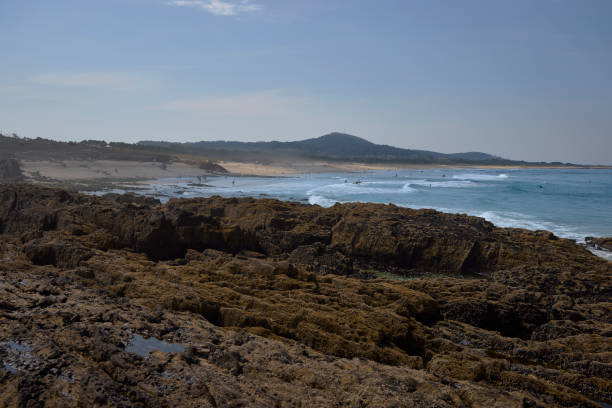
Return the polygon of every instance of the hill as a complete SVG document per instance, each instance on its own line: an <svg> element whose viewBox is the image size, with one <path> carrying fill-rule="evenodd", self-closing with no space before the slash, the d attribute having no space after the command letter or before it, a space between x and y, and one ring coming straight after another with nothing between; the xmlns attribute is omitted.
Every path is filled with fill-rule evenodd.
<svg viewBox="0 0 612 408"><path fill-rule="evenodd" d="M40 138L32 139L0 134L0 158L13 158L32 161L43 160L114 160L167 163L178 160L198 162L202 160L269 163L283 161L305 161L320 160L332 162L347 162L393 164L488 165L535 165L576 166L569 163L553 163L516 161L480 152L469 152L448 154L424 150L408 149L373 143L363 138L347 134L334 132L320 137L290 142L258 142L212 141L188 142L183 143L159 141L142 141L134 144L88 140L77 142L62 142Z"/></svg>
<svg viewBox="0 0 612 408"><path fill-rule="evenodd" d="M242 142L220 141L205 141L190 143L176 143L147 141L139 142L140 146L149 146L160 147L192 154L206 154L225 159L229 156L244 158L257 158L261 160L276 158L280 155L306 159L317 159L337 161L350 161L371 163L376 162L388 163L431 164L489 164L494 165L531 164L526 162L510 160L480 152L475 152L447 154L424 150L406 149L373 143L365 139L352 135L334 132L320 137L290 142Z"/></svg>
<svg viewBox="0 0 612 408"><path fill-rule="evenodd" d="M0 159L12 158L31 161L44 160L119 160L167 162L172 159L167 149L162 149L151 146L140 146L135 144L119 143L107 143L103 141L89 140L78 142L63 142L40 138L32 139L15 136L8 136L0 134Z"/></svg>

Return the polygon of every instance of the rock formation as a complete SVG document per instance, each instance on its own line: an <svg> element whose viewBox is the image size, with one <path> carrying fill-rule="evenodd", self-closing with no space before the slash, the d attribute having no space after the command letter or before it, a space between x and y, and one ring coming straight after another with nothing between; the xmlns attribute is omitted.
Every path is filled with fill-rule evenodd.
<svg viewBox="0 0 612 408"><path fill-rule="evenodd" d="M480 218L372 204L344 204L326 208L279 201L239 198L176 199L163 205L152 199L128 195L97 197L25 185L1 185L0 196L0 407L86 406L302 407L319 406L382 407L594 407L612 400L612 265L572 242L547 232L497 228ZM148 340L152 348L138 350ZM380 278L381 273L399 280Z"/></svg>
<svg viewBox="0 0 612 408"><path fill-rule="evenodd" d="M612 237L603 237L599 238L587 237L586 239L586 243L587 245L595 247L597 249L601 249L609 251L612 251Z"/></svg>
<svg viewBox="0 0 612 408"><path fill-rule="evenodd" d="M226 169L222 166L214 162L210 161L206 161L199 164L199 168L211 173L228 173L228 170Z"/></svg>

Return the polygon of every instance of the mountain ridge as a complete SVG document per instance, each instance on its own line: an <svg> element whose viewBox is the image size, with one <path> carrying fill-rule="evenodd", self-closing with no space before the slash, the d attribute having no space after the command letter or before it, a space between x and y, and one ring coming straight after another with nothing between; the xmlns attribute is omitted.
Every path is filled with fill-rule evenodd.
<svg viewBox="0 0 612 408"><path fill-rule="evenodd" d="M299 157L313 159L321 159L338 161L376 162L418 164L467 164L516 165L535 164L540 165L549 164L542 162L535 163L507 159L486 153L480 152L442 153L426 150L401 148L383 144L376 144L364 138L340 132L332 132L319 137L287 142L273 141L244 142L219 140L215 141L183 142L185 143L145 141L138 142L139 145L161 147L187 152L214 153L220 156L228 156L230 151L234 153L239 152L243 155L259 155L263 157L282 153ZM568 163L555 162L556 165L563 165Z"/></svg>
<svg viewBox="0 0 612 408"><path fill-rule="evenodd" d="M339 132L333 132L319 137L287 142L275 141L242 142L238 141L205 141L193 142L141 141L135 143L113 142L90 140L64 142L41 138L23 138L14 134L10 136L0 134L0 158L13 158L33 161L38 160L101 160L99 159L168 162L174 160L201 160L251 162L262 164L284 161L299 162L325 161L340 163L353 163L395 165L411 164L446 165L537 166L579 167L600 166L555 162L531 162L508 159L482 152L442 153L425 150L401 148L382 144L376 144L361 137Z"/></svg>

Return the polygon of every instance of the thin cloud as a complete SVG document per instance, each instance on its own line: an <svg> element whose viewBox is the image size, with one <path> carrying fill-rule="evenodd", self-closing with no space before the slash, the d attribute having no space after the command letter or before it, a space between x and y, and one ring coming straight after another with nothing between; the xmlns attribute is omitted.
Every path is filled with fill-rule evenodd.
<svg viewBox="0 0 612 408"><path fill-rule="evenodd" d="M272 117L284 114L293 109L299 110L296 105L300 105L302 101L300 99L287 96L275 91L263 91L265 92L247 93L238 95L205 97L187 99L173 100L154 108L169 111L191 113L208 116L241 118L254 117Z"/></svg>
<svg viewBox="0 0 612 408"><path fill-rule="evenodd" d="M259 4L255 3L251 0L232 1L216 0L172 0L167 2L168 5L175 6L196 8L210 13L215 15L230 16L240 13L257 11L263 7Z"/></svg>
<svg viewBox="0 0 612 408"><path fill-rule="evenodd" d="M119 89L125 90L130 89L141 88L147 84L143 77L127 73L105 72L86 72L76 73L56 72L54 73L43 73L29 77L29 82L39 85L51 86L74 87L101 87Z"/></svg>

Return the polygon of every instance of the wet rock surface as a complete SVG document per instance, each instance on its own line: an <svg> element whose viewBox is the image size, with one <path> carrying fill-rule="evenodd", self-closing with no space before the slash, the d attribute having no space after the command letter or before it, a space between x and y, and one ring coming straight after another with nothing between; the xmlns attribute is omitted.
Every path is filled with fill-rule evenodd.
<svg viewBox="0 0 612 408"><path fill-rule="evenodd" d="M599 238L587 237L586 240L586 244L589 246L596 247L594 248L604 250L608 251L612 251L612 237L603 237Z"/></svg>
<svg viewBox="0 0 612 408"><path fill-rule="evenodd" d="M25 185L0 185L0 407L96 406L206 406L493 407L596 407L612 400L612 265L572 242L543 231L498 228L479 218L371 204L347 204L324 208L270 200L209 198L171 201L165 205L151 199L127 195L95 197ZM400 281L377 278L379 271L409 278Z"/></svg>

